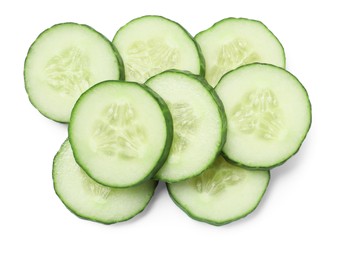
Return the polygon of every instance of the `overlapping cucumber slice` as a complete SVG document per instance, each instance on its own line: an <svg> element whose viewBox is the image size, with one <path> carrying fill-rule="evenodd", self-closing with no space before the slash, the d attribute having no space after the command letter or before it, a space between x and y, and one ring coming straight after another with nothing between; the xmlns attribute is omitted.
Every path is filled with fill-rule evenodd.
<svg viewBox="0 0 339 260"><path fill-rule="evenodd" d="M113 44L116 46L124 61L126 72L126 80L144 83L148 78L168 69L175 69L191 71L191 73L204 75L204 61L199 48L191 35L179 24L166 18L159 16L144 16L135 19L120 28L114 37Z"/></svg>
<svg viewBox="0 0 339 260"><path fill-rule="evenodd" d="M53 168L53 180L55 192L68 209L78 216L82 218L106 224L110 224L127 220L138 214L147 206L153 195L157 184L155 180L149 180L138 186L124 189L118 189L104 186L96 182L92 179L79 167L74 158L70 144L67 139L61 147L54 159Z"/></svg>
<svg viewBox="0 0 339 260"><path fill-rule="evenodd" d="M240 66L256 62L269 63L281 67L285 67L285 55L284 50L280 42L275 36L262 22L243 18L226 18L216 23L211 27L197 34L195 38L200 46L206 62L206 80L214 87L224 74Z"/></svg>
<svg viewBox="0 0 339 260"><path fill-rule="evenodd" d="M109 40L89 26L73 23L65 23L55 25L41 33L31 46L28 52L25 62L24 74L26 91L32 104L45 116L56 121L63 122L69 122L72 109L75 103L81 94L93 85L104 80L115 80L124 78L123 66L119 55Z"/></svg>
<svg viewBox="0 0 339 260"><path fill-rule="evenodd" d="M297 152L305 138L311 125L311 105L306 91L298 79L284 69L268 64L249 64L241 67L226 74L220 81L216 87L216 91L223 103L228 117L228 134L226 143L222 151L227 158L235 163L246 167L267 169L280 165Z"/></svg>
<svg viewBox="0 0 339 260"><path fill-rule="evenodd" d="M267 188L270 178L269 171L251 171L229 164L221 155L211 166L200 175L190 179L180 182L167 184L168 192L175 203L192 218L201 221L216 225L223 225L244 217L253 211L258 205Z"/></svg>
<svg viewBox="0 0 339 260"><path fill-rule="evenodd" d="M114 81L106 81L98 84L87 91L80 97L73 109L69 129L69 137L76 161L94 180L104 185L114 187L127 187L136 185L152 177L164 163L168 155L172 141L172 133L173 129L171 116L167 106L161 98L153 91L144 85L130 82Z"/></svg>
<svg viewBox="0 0 339 260"><path fill-rule="evenodd" d="M211 86L202 78L194 75L190 73L176 70L170 70L159 74L148 80L145 84L158 93L166 102L172 115L174 124L174 137L173 142L169 156L163 167L159 171L156 175L155 178L168 182L174 182L182 180L198 175L211 164L212 164L224 145L226 137L226 117L222 103Z"/></svg>

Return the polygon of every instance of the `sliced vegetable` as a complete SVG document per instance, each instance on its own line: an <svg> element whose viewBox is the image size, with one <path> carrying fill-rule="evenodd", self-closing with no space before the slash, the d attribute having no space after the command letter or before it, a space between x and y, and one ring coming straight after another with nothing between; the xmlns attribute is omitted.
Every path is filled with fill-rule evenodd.
<svg viewBox="0 0 339 260"><path fill-rule="evenodd" d="M174 121L174 137L173 142L169 156L163 167L159 171L156 175L155 178L168 182L174 182L189 178L198 175L211 164L212 164L224 145L226 137L226 117L222 103L211 86L202 78L194 75L190 73L176 70L171 70L160 73L148 80L145 84L154 90L165 100L168 105Z"/></svg>
<svg viewBox="0 0 339 260"><path fill-rule="evenodd" d="M285 55L284 50L280 42L274 35L262 22L243 18L227 18L216 23L208 29L197 34L195 37L200 46L206 62L206 80L214 87L223 75L227 72L243 65L257 62L273 64L280 67L285 67Z"/></svg>
<svg viewBox="0 0 339 260"><path fill-rule="evenodd" d="M270 176L269 171L251 171L232 165L220 156L211 167L198 176L181 182L167 184L168 190L171 197L176 204L192 218L201 221L216 225L223 225L244 217L251 213L258 205L265 192L269 182Z"/></svg>
<svg viewBox="0 0 339 260"><path fill-rule="evenodd" d="M31 103L45 116L56 121L63 122L69 122L71 111L76 101L80 95L94 84L104 80L124 79L123 67L119 55L110 42L102 35L89 26L73 23L64 23L55 25L41 33L31 46L26 57L24 69L25 86Z"/></svg>
<svg viewBox="0 0 339 260"><path fill-rule="evenodd" d="M216 91L223 103L228 117L228 134L226 143L223 149L224 155L230 160L240 165L253 168L267 169L280 165L297 152L306 136L311 124L311 105L306 91L298 79L284 69L272 65L264 64L252 64L241 67L226 74L220 81L216 87Z"/></svg>
<svg viewBox="0 0 339 260"><path fill-rule="evenodd" d="M142 212L148 204L154 193L157 183L156 181L150 180L138 186L124 189L118 189L112 188L99 184L90 178L75 162L70 144L68 140L66 140L55 157L53 165L53 179L55 192L68 209L79 217L106 224L110 224L127 220Z"/></svg>
<svg viewBox="0 0 339 260"><path fill-rule="evenodd" d="M199 48L193 38L182 26L175 22L160 16L142 16L131 21L119 29L113 40L114 44L123 58L126 70L126 80L144 83L148 78L161 72L170 69L188 70L195 74L204 74L204 61Z"/></svg>
<svg viewBox="0 0 339 260"><path fill-rule="evenodd" d="M114 187L127 187L136 185L152 177L164 163L168 155L172 141L172 119L167 106L157 94L147 87L138 83L115 81L105 81L96 85L84 93L76 103L72 112L69 128L69 137L76 161L86 172L91 178L104 185Z"/></svg>

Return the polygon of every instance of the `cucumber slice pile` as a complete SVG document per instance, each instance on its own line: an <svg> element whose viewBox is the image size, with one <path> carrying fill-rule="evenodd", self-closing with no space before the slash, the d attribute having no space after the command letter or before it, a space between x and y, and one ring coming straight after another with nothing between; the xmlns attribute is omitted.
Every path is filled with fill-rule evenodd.
<svg viewBox="0 0 339 260"><path fill-rule="evenodd" d="M82 93L93 85L104 80L111 80L124 79L123 67L119 55L115 50L109 40L89 26L73 23L65 23L55 25L41 33L31 46L29 50L25 61L24 70L25 86L31 102L42 114L49 118L59 122L69 122L71 112L74 105L77 100Z"/></svg>
<svg viewBox="0 0 339 260"><path fill-rule="evenodd" d="M271 169L285 162L299 150L310 128L312 115L310 102L307 92L298 79L285 69L285 52L280 42L264 24L258 21L242 18L228 18L216 23L210 28L197 34L195 39L178 23L160 16L145 16L134 19L120 28L114 37L112 43L89 26L72 23L57 24L41 33L31 46L26 57L24 74L26 91L32 104L45 116L56 121L68 123L68 137L54 158L52 174L55 192L66 207L81 218L107 224L128 220L142 211L150 201L159 181L166 182L169 195L176 204L193 219L215 225L223 225L244 217L252 212L259 204L268 186Z"/></svg>

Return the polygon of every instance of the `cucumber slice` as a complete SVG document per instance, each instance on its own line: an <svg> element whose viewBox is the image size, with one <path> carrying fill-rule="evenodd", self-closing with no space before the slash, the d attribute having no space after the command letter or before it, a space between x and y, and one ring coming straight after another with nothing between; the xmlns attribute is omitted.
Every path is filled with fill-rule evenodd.
<svg viewBox="0 0 339 260"><path fill-rule="evenodd" d="M168 191L173 201L185 212L192 218L201 221L216 225L223 225L244 217L253 211L258 205L266 190L270 179L270 175L269 171L251 171L230 164L224 160L220 155L214 163L214 164L200 175L182 182L167 184Z"/></svg>
<svg viewBox="0 0 339 260"><path fill-rule="evenodd" d="M242 18L227 18L216 23L208 29L197 34L195 38L200 46L206 62L206 79L212 86L216 85L220 79L225 73L242 65L258 62L267 63L281 67L285 67L285 55L284 50L280 42L266 26L259 21Z"/></svg>
<svg viewBox="0 0 339 260"><path fill-rule="evenodd" d="M174 182L186 179L199 174L211 164L212 164L224 145L226 137L226 117L222 103L216 94L214 90L202 77L196 76L190 73L176 70L171 70L159 74L151 78L145 83L162 97L168 105L174 122L174 137L173 142L169 156L164 165L154 177L167 182Z"/></svg>
<svg viewBox="0 0 339 260"><path fill-rule="evenodd" d="M24 70L25 87L31 102L43 115L53 120L60 122L69 122L71 111L78 97L87 89L93 85L104 80L115 79L123 79L124 76L122 63L118 54L108 39L87 25L83 25L74 23L65 23L55 25L41 33L31 46L29 50L25 61Z"/></svg>
<svg viewBox="0 0 339 260"><path fill-rule="evenodd" d="M173 136L173 129L171 116L167 106L158 95L146 86L131 82L113 81L106 81L97 84L85 92L76 103L72 112L69 128L69 137L76 161L85 172L96 181L104 185L114 187L127 187L138 184L154 175L163 164L168 156Z"/></svg>
<svg viewBox="0 0 339 260"><path fill-rule="evenodd" d="M119 51L124 61L126 72L126 80L143 83L152 76L166 70L171 69L188 70L195 74L204 74L204 61L199 48L191 35L179 24L166 18L159 16L144 16L131 21L124 26L120 28L114 37L113 42Z"/></svg>
<svg viewBox="0 0 339 260"><path fill-rule="evenodd" d="M252 64L241 67L226 74L220 81L216 87L216 91L225 106L226 115L228 116L228 132L227 141L223 149L224 155L230 160L240 165L255 168L267 169L280 165L293 155L298 151L309 130L311 123L311 105L306 90L298 80L292 74L281 68L272 65L264 64Z"/></svg>
<svg viewBox="0 0 339 260"><path fill-rule="evenodd" d="M153 195L158 182L150 180L136 187L121 189L112 188L99 184L90 178L78 165L75 161L69 141L67 139L61 147L54 159L53 168L53 180L55 192L67 208L76 215L82 218L106 224L110 224L127 220L142 212L149 202Z"/></svg>

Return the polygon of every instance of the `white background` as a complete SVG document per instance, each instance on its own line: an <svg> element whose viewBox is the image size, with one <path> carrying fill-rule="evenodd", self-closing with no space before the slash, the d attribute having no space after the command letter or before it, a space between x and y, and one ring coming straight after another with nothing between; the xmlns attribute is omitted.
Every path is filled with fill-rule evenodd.
<svg viewBox="0 0 339 260"><path fill-rule="evenodd" d="M0 139L0 259L147 259L274 259L339 259L338 245L339 221L339 172L338 168L339 104L339 65L339 16L335 1L211 1L126 1L73 1L69 0L47 1L0 1L0 89L1 134ZM23 65L28 48L41 31L57 23L70 21L88 24L112 40L117 29L132 19L147 14L162 15L180 23L193 35L225 17L245 17L260 20L268 26L283 44L287 57L287 69L298 77L308 91L313 107L313 123L310 132L299 153L282 166L272 171L272 179L266 194L256 211L244 219L222 227L217 227L192 220L173 204L162 184L158 188L155 196L146 210L134 219L123 223L108 226L79 219L68 211L54 193L51 176L52 162L54 156L67 135L67 126L46 119L29 103L23 81Z"/></svg>

